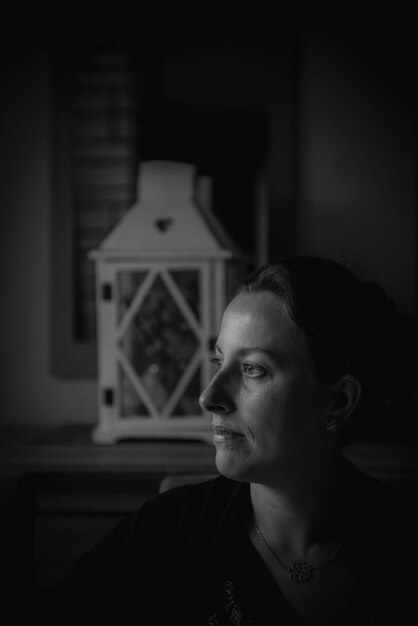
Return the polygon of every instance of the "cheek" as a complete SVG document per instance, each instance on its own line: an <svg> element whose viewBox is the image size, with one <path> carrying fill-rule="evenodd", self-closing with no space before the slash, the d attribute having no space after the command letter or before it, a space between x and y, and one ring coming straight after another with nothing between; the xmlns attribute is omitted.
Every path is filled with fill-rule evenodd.
<svg viewBox="0 0 418 626"><path fill-rule="evenodd" d="M317 405L319 401L315 398L309 385L303 385L297 380L281 385L272 385L244 402L245 410L248 420L247 424L257 439L274 440L278 437L290 436L294 433L300 432L301 428L309 430L309 423L314 425L315 415L318 411Z"/></svg>
<svg viewBox="0 0 418 626"><path fill-rule="evenodd" d="M246 417L247 426L255 439L260 440L265 440L274 439L276 434L282 432L286 421L282 415L287 412L284 407L284 400L283 395L274 390L268 391L246 400L244 405Z"/></svg>

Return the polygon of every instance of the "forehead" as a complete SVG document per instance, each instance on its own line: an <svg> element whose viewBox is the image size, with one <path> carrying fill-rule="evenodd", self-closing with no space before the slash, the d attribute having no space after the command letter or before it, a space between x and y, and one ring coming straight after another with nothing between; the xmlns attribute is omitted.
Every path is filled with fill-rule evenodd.
<svg viewBox="0 0 418 626"><path fill-rule="evenodd" d="M288 349L298 350L307 354L306 342L302 331L291 319L283 302L277 295L267 291L240 294L233 299L225 311L219 336L219 344L226 342L238 344L243 348L259 347L270 351Z"/></svg>

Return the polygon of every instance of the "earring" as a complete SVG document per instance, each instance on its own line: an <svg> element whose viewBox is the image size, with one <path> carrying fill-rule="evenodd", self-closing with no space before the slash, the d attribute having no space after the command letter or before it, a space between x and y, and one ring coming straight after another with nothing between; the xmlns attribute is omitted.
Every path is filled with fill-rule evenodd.
<svg viewBox="0 0 418 626"><path fill-rule="evenodd" d="M329 420L329 421L326 426L326 430L329 431L333 432L335 431L337 427L336 420Z"/></svg>

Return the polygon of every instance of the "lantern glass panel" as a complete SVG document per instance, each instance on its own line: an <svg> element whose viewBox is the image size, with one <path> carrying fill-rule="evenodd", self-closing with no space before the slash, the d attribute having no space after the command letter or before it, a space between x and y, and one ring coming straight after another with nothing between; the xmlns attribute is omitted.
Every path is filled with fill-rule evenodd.
<svg viewBox="0 0 418 626"><path fill-rule="evenodd" d="M129 320L119 340L119 345L126 358L125 367L130 369L130 377L135 376L138 384L132 385L123 378L122 394L128 396L121 400L122 414L127 415L149 415L145 405L150 407L153 414L161 413L174 404L170 413L179 411L179 415L191 415L199 412L197 400L200 388L200 375L195 372L180 399L173 402L172 397L200 344L196 331L199 321L199 275L197 270L180 270L170 271L162 270L155 278L146 291L139 294L147 272L122 272L119 278L119 296L121 303L119 310L119 323L126 314Z"/></svg>
<svg viewBox="0 0 418 626"><path fill-rule="evenodd" d="M127 311L132 304L132 302L138 290L142 284L148 272L146 271L126 271L122 272L118 272L117 278L118 282L118 311L117 320L119 324Z"/></svg>
<svg viewBox="0 0 418 626"><path fill-rule="evenodd" d="M195 270L185 270L171 270L170 274L178 286L183 296L193 312L198 321L200 319L200 312L199 299L200 295L199 286L199 273Z"/></svg>
<svg viewBox="0 0 418 626"><path fill-rule="evenodd" d="M119 388L121 392L120 397L120 414L122 418L135 416L139 416L145 418L149 418L151 415L143 403L139 395L131 383L121 367L119 367Z"/></svg>
<svg viewBox="0 0 418 626"><path fill-rule="evenodd" d="M201 377L202 375L200 366L196 371L192 379L173 412L173 417L183 417L200 415L201 411L198 400L202 388Z"/></svg>

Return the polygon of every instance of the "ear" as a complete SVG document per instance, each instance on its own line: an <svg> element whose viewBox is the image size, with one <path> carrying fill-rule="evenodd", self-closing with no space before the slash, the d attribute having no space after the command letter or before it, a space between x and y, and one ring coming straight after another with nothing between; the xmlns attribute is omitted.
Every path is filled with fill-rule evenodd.
<svg viewBox="0 0 418 626"><path fill-rule="evenodd" d="M328 413L326 421L326 430L331 431L335 431L350 417L357 405L360 398L362 389L360 381L352 375L346 373L335 386L334 400Z"/></svg>

